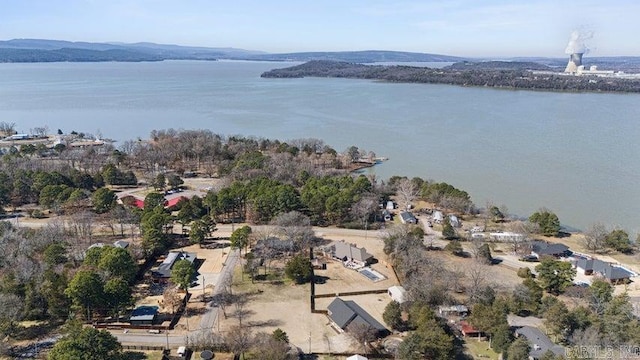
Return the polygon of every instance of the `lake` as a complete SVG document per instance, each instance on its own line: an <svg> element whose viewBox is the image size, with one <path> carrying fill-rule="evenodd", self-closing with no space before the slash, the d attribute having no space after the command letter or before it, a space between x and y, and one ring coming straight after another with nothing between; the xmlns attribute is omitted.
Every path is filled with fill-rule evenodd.
<svg viewBox="0 0 640 360"><path fill-rule="evenodd" d="M72 63L0 64L0 121L15 122L20 132L46 125L52 133L61 128L66 134L72 130L95 133L118 140L147 138L151 130L168 128L207 129L226 135L239 134L282 139L318 137L341 152L352 144L390 160L370 170L381 180L396 174L445 181L469 192L477 205L482 207L489 201L497 205L505 204L511 213L527 216L543 206L555 211L564 225L583 229L595 222L624 228L635 236L640 230L640 187L637 183L640 175L640 94L562 93L472 88L442 85L388 83L362 80L312 78L298 79L261 79L261 72L292 63L167 61L142 63Z"/></svg>

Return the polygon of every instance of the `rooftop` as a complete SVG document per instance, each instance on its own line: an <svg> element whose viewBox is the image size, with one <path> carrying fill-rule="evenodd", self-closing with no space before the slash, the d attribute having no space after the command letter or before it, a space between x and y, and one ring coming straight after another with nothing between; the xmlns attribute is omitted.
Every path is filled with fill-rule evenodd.
<svg viewBox="0 0 640 360"><path fill-rule="evenodd" d="M140 306L133 310L130 317L130 321L150 321L154 319L158 312L158 306Z"/></svg>
<svg viewBox="0 0 640 360"><path fill-rule="evenodd" d="M167 256L163 262L156 268L152 270L152 275L156 277L169 278L171 275L171 269L176 261L181 260L187 260L191 263L193 263L197 257L197 253L189 253L181 251L171 251Z"/></svg>
<svg viewBox="0 0 640 360"><path fill-rule="evenodd" d="M547 351L551 351L556 355L564 356L565 352L564 347L555 344L543 333L537 328L529 326L525 326L516 330L516 335L525 337L529 342L531 346L531 349L529 353L531 358L536 359L541 358Z"/></svg>
<svg viewBox="0 0 640 360"><path fill-rule="evenodd" d="M328 307L329 315L333 322L343 330L347 328L351 324L365 324L370 326L380 332L384 332L389 331L357 304L353 301L345 301L339 298L335 298Z"/></svg>

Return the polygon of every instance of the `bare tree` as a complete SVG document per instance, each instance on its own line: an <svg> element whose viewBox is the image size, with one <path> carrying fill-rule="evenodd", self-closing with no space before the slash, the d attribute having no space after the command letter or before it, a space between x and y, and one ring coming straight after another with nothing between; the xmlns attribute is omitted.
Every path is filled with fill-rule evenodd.
<svg viewBox="0 0 640 360"><path fill-rule="evenodd" d="M88 239L90 243L92 238L93 230L94 213L87 211L81 211L71 215L68 220L69 226L72 230L75 236L82 238Z"/></svg>
<svg viewBox="0 0 640 360"><path fill-rule="evenodd" d="M597 253L603 250L605 246L605 242L608 232L606 228L603 224L599 223L595 223L590 226L584 234L584 246L590 251Z"/></svg>
<svg viewBox="0 0 640 360"><path fill-rule="evenodd" d="M281 214L272 220L272 225L276 226L276 232L286 240L291 240L296 244L299 249L305 249L312 245L315 239L315 235L311 226L310 219L303 214L296 211Z"/></svg>
<svg viewBox="0 0 640 360"><path fill-rule="evenodd" d="M523 255L528 252L528 247L532 234L536 233L537 229L537 225L532 223L528 221L519 221L513 221L508 224L508 228L514 235L509 237L507 241L510 245L511 249L514 254L518 254Z"/></svg>
<svg viewBox="0 0 640 360"><path fill-rule="evenodd" d="M396 194L398 197L398 201L402 209L407 209L409 205L413 203L418 196L418 190L415 185L414 182L407 178L403 178L396 183Z"/></svg>
<svg viewBox="0 0 640 360"><path fill-rule="evenodd" d="M364 228L369 217L369 216L377 210L378 206L377 196L375 194L371 194L367 196L364 196L353 205L351 209L351 212L355 218L359 219Z"/></svg>
<svg viewBox="0 0 640 360"><path fill-rule="evenodd" d="M251 314L251 310L247 309L248 295L246 294L239 294L234 297L234 302L235 310L234 314L236 318L237 318L239 322L239 326L242 327L243 325L243 321L247 316Z"/></svg>
<svg viewBox="0 0 640 360"><path fill-rule="evenodd" d="M289 344L283 341L276 340L271 334L263 333L257 333L254 340L253 348L255 352L260 354L260 360L284 360L295 359L289 352Z"/></svg>
<svg viewBox="0 0 640 360"><path fill-rule="evenodd" d="M20 313L24 305L24 301L19 297L12 294L8 294L0 293L0 323L5 323L11 324L18 319ZM8 327L11 328L11 326Z"/></svg>
<svg viewBox="0 0 640 360"><path fill-rule="evenodd" d="M225 336L225 341L228 347L233 354L237 356L242 356L253 346L253 341L249 327L233 326L228 331Z"/></svg>
<svg viewBox="0 0 640 360"><path fill-rule="evenodd" d="M14 123L9 123L2 121L4 122L0 122L0 132L2 132L4 136L9 136L15 134L16 132L15 127L16 129L16 124Z"/></svg>
<svg viewBox="0 0 640 360"><path fill-rule="evenodd" d="M486 287L487 283L486 279L487 275L488 266L483 264L479 262L474 262L469 266L468 266L466 271L467 283L467 293L469 297L469 301L473 303L477 302L480 298L482 290Z"/></svg>
<svg viewBox="0 0 640 360"><path fill-rule="evenodd" d="M368 353L370 349L370 343L376 339L376 335L377 331L371 325L363 323L356 323L352 322L347 326L346 330L349 335L352 336L364 353Z"/></svg>
<svg viewBox="0 0 640 360"><path fill-rule="evenodd" d="M181 298L178 292L174 286L168 286L165 290L163 294L163 306L165 309L171 309L171 314L174 314L177 306L181 303Z"/></svg>

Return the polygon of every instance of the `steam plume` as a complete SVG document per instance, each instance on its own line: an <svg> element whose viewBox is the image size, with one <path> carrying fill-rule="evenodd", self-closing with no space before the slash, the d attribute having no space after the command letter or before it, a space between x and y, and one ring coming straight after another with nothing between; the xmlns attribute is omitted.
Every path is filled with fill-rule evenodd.
<svg viewBox="0 0 640 360"><path fill-rule="evenodd" d="M571 33L570 39L565 51L566 54L582 54L587 53L589 49L588 49L586 45L586 41L592 38L593 34L590 32L576 30Z"/></svg>

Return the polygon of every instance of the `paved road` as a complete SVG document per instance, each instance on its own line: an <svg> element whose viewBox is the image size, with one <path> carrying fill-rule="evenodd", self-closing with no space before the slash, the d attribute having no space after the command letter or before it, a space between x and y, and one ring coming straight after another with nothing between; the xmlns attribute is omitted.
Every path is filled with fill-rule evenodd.
<svg viewBox="0 0 640 360"><path fill-rule="evenodd" d="M233 275L233 270L239 258L240 253L238 249L234 249L229 254L226 260L223 268L220 274L212 295L215 300L216 295L223 293L225 285L229 283ZM202 317L199 326L199 331L206 333L213 331L219 314L219 308L213 299L212 301L207 304L208 310Z"/></svg>

